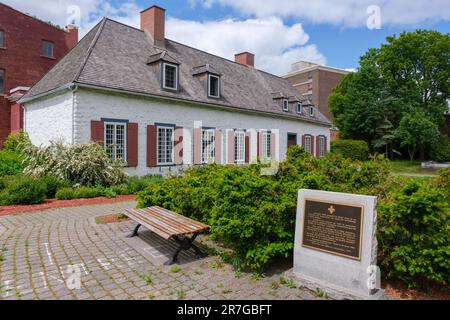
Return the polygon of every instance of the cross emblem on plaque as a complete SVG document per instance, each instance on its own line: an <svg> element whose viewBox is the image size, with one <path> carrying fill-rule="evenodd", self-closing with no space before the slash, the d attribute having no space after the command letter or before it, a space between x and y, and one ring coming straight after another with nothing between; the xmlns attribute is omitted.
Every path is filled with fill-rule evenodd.
<svg viewBox="0 0 450 320"><path fill-rule="evenodd" d="M336 210L333 206L332 204L328 209L328 211L330 214L334 214Z"/></svg>

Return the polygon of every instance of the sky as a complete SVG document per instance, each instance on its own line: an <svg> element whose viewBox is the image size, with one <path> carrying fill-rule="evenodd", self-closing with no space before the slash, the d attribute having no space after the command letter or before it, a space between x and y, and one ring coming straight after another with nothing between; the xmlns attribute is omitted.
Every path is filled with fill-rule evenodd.
<svg viewBox="0 0 450 320"><path fill-rule="evenodd" d="M166 37L229 59L234 59L234 54L244 51L250 51L256 55L256 68L281 76L292 70L292 63L304 60L343 69L354 70L358 68L358 58L370 48L378 47L385 42L386 37L417 29L428 29L437 30L443 33L450 33L450 0L272 0L71 0L1 0L6 4L44 20L63 26L73 21L80 27L80 36L84 35L104 16L139 28L139 12L154 4L166 8Z"/></svg>

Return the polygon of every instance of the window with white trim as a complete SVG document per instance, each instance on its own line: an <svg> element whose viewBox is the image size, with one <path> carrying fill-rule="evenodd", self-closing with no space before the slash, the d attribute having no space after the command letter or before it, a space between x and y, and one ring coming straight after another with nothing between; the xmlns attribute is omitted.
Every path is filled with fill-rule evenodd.
<svg viewBox="0 0 450 320"><path fill-rule="evenodd" d="M300 114L302 113L302 105L299 101L299 103L297 103L297 113Z"/></svg>
<svg viewBox="0 0 450 320"><path fill-rule="evenodd" d="M209 74L208 75L208 96L211 97L216 98L220 98L220 77L215 75Z"/></svg>
<svg viewBox="0 0 450 320"><path fill-rule="evenodd" d="M283 99L282 101L283 107L283 111L289 111L289 100L287 99Z"/></svg>
<svg viewBox="0 0 450 320"><path fill-rule="evenodd" d="M53 58L54 56L54 43L46 40L42 40L41 47L41 55L45 57L48 57Z"/></svg>
<svg viewBox="0 0 450 320"><path fill-rule="evenodd" d="M120 122L104 122L104 146L107 153L110 159L114 161L120 160L125 161L126 157L126 143L127 139L126 134L126 123Z"/></svg>
<svg viewBox="0 0 450 320"><path fill-rule="evenodd" d="M324 157L325 155L326 146L325 145L325 138L324 136L320 136L319 139L319 155L320 157Z"/></svg>
<svg viewBox="0 0 450 320"><path fill-rule="evenodd" d="M215 156L215 129L202 129L202 163L206 164L209 163L214 162Z"/></svg>
<svg viewBox="0 0 450 320"><path fill-rule="evenodd" d="M305 137L305 145L304 147L306 152L312 153L312 137L308 135L306 136Z"/></svg>
<svg viewBox="0 0 450 320"><path fill-rule="evenodd" d="M172 165L174 162L174 151L173 153L174 145L174 127L164 126L157 126L157 165Z"/></svg>
<svg viewBox="0 0 450 320"><path fill-rule="evenodd" d="M245 161L245 131L241 130L237 130L236 132L235 130L235 162L238 163L244 163Z"/></svg>
<svg viewBox="0 0 450 320"><path fill-rule="evenodd" d="M266 159L270 159L271 157L271 139L272 139L270 131L263 131L262 134L262 157Z"/></svg>
<svg viewBox="0 0 450 320"><path fill-rule="evenodd" d="M174 64L164 63L163 64L163 88L166 89L174 90L178 90L178 66Z"/></svg>

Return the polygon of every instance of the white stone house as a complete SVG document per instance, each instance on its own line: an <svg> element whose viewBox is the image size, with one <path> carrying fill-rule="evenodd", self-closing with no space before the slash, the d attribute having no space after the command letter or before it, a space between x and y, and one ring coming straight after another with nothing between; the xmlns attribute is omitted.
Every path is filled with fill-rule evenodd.
<svg viewBox="0 0 450 320"><path fill-rule="evenodd" d="M73 50L21 99L24 110L24 128L35 145L46 145L52 140L61 140L70 145L94 141L102 144L113 159L124 159L127 163L127 170L132 176L175 170L181 166L201 165L212 162L224 164L246 164L261 158L276 160L284 160L288 146L295 144L301 145L315 156L323 156L329 148L331 122L295 90L286 80L254 68L254 56L246 52L236 55L236 61L231 61L164 38L165 10L156 6L141 12L141 30L105 18L88 33Z"/></svg>

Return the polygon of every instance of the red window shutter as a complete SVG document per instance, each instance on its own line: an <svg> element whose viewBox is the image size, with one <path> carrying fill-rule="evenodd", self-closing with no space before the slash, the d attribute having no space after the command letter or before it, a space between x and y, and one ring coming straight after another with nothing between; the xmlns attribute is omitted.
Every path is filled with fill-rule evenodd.
<svg viewBox="0 0 450 320"><path fill-rule="evenodd" d="M305 147L305 135L302 135L301 140L302 138L301 145L304 149Z"/></svg>
<svg viewBox="0 0 450 320"><path fill-rule="evenodd" d="M157 127L154 125L151 125L147 126L147 166L150 167L156 167L157 165Z"/></svg>
<svg viewBox="0 0 450 320"><path fill-rule="evenodd" d="M250 133L247 132L245 138L245 163L250 163Z"/></svg>
<svg viewBox="0 0 450 320"><path fill-rule="evenodd" d="M136 123L128 123L127 130L127 163L128 167L137 167L138 163L138 124Z"/></svg>
<svg viewBox="0 0 450 320"><path fill-rule="evenodd" d="M328 152L327 138L325 135L324 140L325 152L323 153L327 154Z"/></svg>
<svg viewBox="0 0 450 320"><path fill-rule="evenodd" d="M317 136L316 139L316 157L320 157L320 136Z"/></svg>
<svg viewBox="0 0 450 320"><path fill-rule="evenodd" d="M315 142L314 144L315 139L314 141L314 137L315 136L311 135L311 155L313 155L314 157L315 152L314 154L315 148L314 149Z"/></svg>
<svg viewBox="0 0 450 320"><path fill-rule="evenodd" d="M216 129L215 132L215 162L219 164L223 163L222 162L222 133L220 129Z"/></svg>
<svg viewBox="0 0 450 320"><path fill-rule="evenodd" d="M194 154L194 164L202 164L202 129L200 128L194 128L194 133L193 137L194 141L193 140Z"/></svg>
<svg viewBox="0 0 450 320"><path fill-rule="evenodd" d="M175 165L182 165L183 163L183 151L184 153L183 146L183 127L176 127L175 129L174 140L175 138L174 144Z"/></svg>
<svg viewBox="0 0 450 320"><path fill-rule="evenodd" d="M91 123L91 141L97 143L102 144L103 146L104 138L104 123L101 121L96 121L92 120Z"/></svg>

